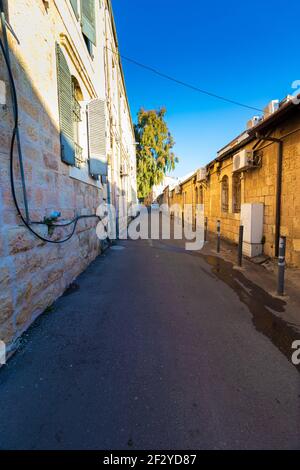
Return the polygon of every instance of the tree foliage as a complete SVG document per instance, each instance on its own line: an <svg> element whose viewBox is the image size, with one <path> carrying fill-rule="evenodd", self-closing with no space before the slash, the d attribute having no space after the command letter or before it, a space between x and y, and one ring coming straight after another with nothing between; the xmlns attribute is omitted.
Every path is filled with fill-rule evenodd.
<svg viewBox="0 0 300 470"><path fill-rule="evenodd" d="M175 143L165 120L166 111L165 107L158 110L149 110L140 109L138 116L138 122L135 126L135 136L137 144L137 177L138 195L139 199L145 199L151 192L153 186L161 183L166 173L175 169L178 159L172 151Z"/></svg>

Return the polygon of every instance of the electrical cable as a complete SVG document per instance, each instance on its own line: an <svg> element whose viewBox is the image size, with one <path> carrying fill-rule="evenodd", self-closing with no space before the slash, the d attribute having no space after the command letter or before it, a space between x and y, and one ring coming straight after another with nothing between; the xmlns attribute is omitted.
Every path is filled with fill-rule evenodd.
<svg viewBox="0 0 300 470"><path fill-rule="evenodd" d="M64 224L47 224L44 222L32 222L33 224L46 225L52 228L63 228L75 224L70 234L65 238L61 240L52 240L44 237L32 229L29 222L25 219L19 206L16 194L14 180L14 148L19 125L19 117L17 93L9 59L7 56L5 48L1 38L0 39L0 48L4 58L8 73L13 103L14 125L10 147L10 180L13 199L17 211L22 221L29 231L39 239L44 242L54 244L61 244L70 240L74 234L79 220L90 218L97 218L101 220L99 216L95 214L89 215L83 215L75 217L73 220Z"/></svg>
<svg viewBox="0 0 300 470"><path fill-rule="evenodd" d="M114 54L123 59L134 64L139 67L147 70L163 78L178 84L185 87L214 98L245 108L253 110L260 112L264 112L262 109L245 104L205 90L188 83L166 74L152 67L137 61L111 49L105 45L106 48Z"/></svg>

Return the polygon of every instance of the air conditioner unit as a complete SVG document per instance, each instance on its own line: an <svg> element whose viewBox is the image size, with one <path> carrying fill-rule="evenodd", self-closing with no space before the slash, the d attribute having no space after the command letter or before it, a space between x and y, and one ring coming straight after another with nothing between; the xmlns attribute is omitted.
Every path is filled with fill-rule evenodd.
<svg viewBox="0 0 300 470"><path fill-rule="evenodd" d="M175 194L181 194L181 186L179 185L175 187Z"/></svg>
<svg viewBox="0 0 300 470"><path fill-rule="evenodd" d="M280 107L281 107L288 103L294 99L296 98L292 95L287 95L280 103Z"/></svg>
<svg viewBox="0 0 300 470"><path fill-rule="evenodd" d="M250 150L243 150L235 155L234 154L233 161L233 172L243 171L253 167L254 166L254 162L253 155L254 157L254 152Z"/></svg>
<svg viewBox="0 0 300 470"><path fill-rule="evenodd" d="M201 168L197 171L197 182L200 182L205 180L207 176L207 171L205 167Z"/></svg>
<svg viewBox="0 0 300 470"><path fill-rule="evenodd" d="M250 129L256 126L262 119L260 116L254 116L253 118L248 121L247 125L247 129Z"/></svg>
<svg viewBox="0 0 300 470"><path fill-rule="evenodd" d="M265 118L267 118L272 114L279 109L279 100L273 100L264 108L264 112Z"/></svg>

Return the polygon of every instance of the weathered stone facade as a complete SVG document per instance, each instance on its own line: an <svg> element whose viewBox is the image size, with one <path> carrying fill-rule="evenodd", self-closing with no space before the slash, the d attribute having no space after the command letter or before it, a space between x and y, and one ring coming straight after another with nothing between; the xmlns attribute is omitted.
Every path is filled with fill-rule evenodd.
<svg viewBox="0 0 300 470"><path fill-rule="evenodd" d="M29 207L31 221L41 221L53 211L61 211L61 221L68 221L79 215L95 214L97 208L103 200L112 199L116 204L119 194L125 195L128 203L136 201L135 157L134 136L120 61L117 54L114 63L114 78L110 77L111 65L108 61L106 50L108 44L117 53L118 47L110 1L95 2L96 45L86 44L81 29L80 18L75 13L69 0L54 0L50 2L39 0L16 0L5 2L7 18L14 34L8 33L13 75L15 80L19 105L19 123ZM0 105L0 338L13 348L14 342L33 320L45 310L88 265L102 251L95 229L98 220L94 218L79 220L74 236L68 242L61 244L45 243L37 238L23 225L16 212L10 185L9 155L13 124L13 115L7 70L0 52L0 82L5 90L6 102ZM107 125L108 183L95 180L90 176L88 168L88 144L85 126L81 125L79 137L83 155L83 163L78 167L65 165L61 159L60 131L58 101L56 43L62 48L71 72L82 94L82 122L85 123L85 104L96 97L105 100L107 107ZM24 210L17 150L15 146L15 185L20 206ZM72 226L56 230L51 239L58 240L65 238L73 230ZM50 237L47 226L31 225L35 230L45 237ZM122 174L122 166L125 161L129 169L125 178ZM115 104L112 105L111 93L115 93ZM80 1L77 8L80 15ZM116 135L117 124L120 132Z"/></svg>
<svg viewBox="0 0 300 470"><path fill-rule="evenodd" d="M239 205L246 203L262 203L264 207L263 236L263 249L266 256L274 257L276 253L276 215L277 201L278 143L274 141L266 141L256 138L256 131L264 136L266 131L268 137L283 140L283 160L281 176L282 182L280 220L280 235L287 237L287 261L290 266L300 267L300 196L298 190L300 186L300 120L299 107L291 102L283 105L274 115L265 119L254 128L247 131L220 151L217 158L206 166L207 176L204 182L197 182L197 172L181 183L179 188L166 188L160 202L168 203L169 205L180 204L183 210L184 203L189 204L204 204L205 215L208 219L208 227L211 232L216 232L217 221L221 220L221 232L223 237L236 243L238 239L241 216L240 209L236 207L234 191L234 177L240 178L240 198ZM233 157L242 149L254 149L258 162L258 166L236 174L233 170ZM224 211L222 196L222 184L225 180L228 185L228 200Z"/></svg>

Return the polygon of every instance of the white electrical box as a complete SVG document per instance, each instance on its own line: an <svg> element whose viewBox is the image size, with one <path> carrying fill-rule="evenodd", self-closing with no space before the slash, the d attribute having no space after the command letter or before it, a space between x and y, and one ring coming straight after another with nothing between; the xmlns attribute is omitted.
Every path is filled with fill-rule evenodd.
<svg viewBox="0 0 300 470"><path fill-rule="evenodd" d="M265 118L269 118L268 117L279 109L279 100L273 100L264 108L264 112Z"/></svg>
<svg viewBox="0 0 300 470"><path fill-rule="evenodd" d="M243 253L250 258L261 255L263 250L263 246L262 242L263 236L264 206L263 203L247 203L241 205L241 224L244 228Z"/></svg>

